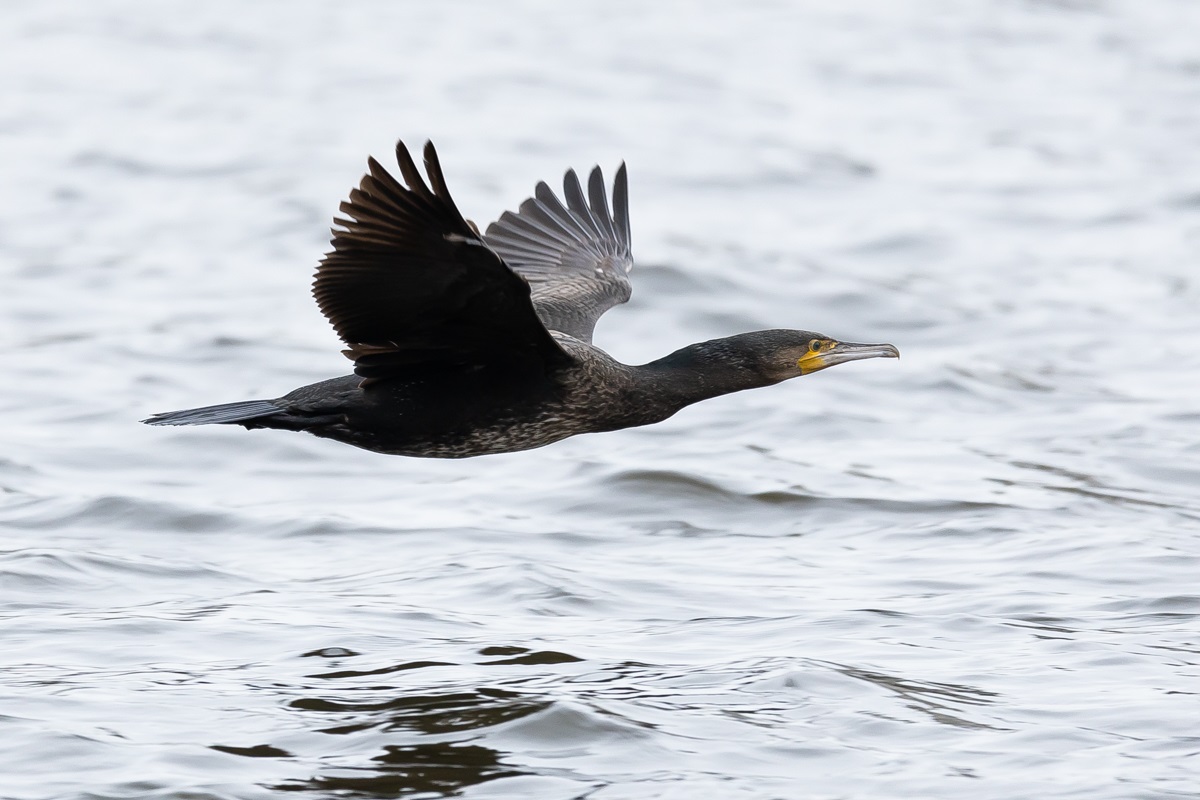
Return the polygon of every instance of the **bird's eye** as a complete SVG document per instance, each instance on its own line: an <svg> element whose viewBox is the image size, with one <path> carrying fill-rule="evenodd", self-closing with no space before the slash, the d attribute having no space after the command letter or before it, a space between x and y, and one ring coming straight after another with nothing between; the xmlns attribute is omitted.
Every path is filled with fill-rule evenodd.
<svg viewBox="0 0 1200 800"><path fill-rule="evenodd" d="M822 342L818 340L813 340L810 345L810 348L813 353L819 353L822 348Z"/></svg>

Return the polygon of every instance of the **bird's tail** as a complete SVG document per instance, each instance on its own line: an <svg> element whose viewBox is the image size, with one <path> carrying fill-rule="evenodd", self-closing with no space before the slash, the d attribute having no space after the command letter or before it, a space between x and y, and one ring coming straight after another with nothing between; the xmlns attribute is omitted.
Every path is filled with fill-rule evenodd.
<svg viewBox="0 0 1200 800"><path fill-rule="evenodd" d="M269 400L252 400L156 414L141 421L150 425L171 425L176 426L227 423L237 423L279 414L285 410Z"/></svg>

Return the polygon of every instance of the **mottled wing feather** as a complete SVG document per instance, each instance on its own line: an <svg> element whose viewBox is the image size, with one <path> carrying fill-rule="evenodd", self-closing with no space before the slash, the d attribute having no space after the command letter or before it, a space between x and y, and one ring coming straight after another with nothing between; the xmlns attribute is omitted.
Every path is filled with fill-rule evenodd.
<svg viewBox="0 0 1200 800"><path fill-rule="evenodd" d="M402 142L395 151L405 187L372 158L368 160L369 172L340 208L345 217L335 219L333 246L318 268L312 290L320 308L349 347L347 355L355 360L357 375L382 379L415 365L442 367L483 364L515 359L538 362L548 370L571 361L536 315L528 282L508 268L458 211L447 189L437 155L431 143L424 148L428 187Z"/></svg>
<svg viewBox="0 0 1200 800"><path fill-rule="evenodd" d="M632 267L626 167L622 163L614 179L612 212L607 201L602 173L598 166L590 173L586 196L576 173L570 169L564 176L563 193L565 205L544 182L537 184L535 196L522 203L517 213L506 212L487 228L484 238L494 251L533 285L533 303L545 326L590 343L596 322L606 310L629 300L631 289L628 276Z"/></svg>

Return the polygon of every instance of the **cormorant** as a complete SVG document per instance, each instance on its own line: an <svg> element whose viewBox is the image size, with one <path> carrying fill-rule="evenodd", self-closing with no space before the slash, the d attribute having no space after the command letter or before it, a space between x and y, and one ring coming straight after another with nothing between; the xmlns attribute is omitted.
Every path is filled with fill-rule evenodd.
<svg viewBox="0 0 1200 800"><path fill-rule="evenodd" d="M631 254L627 178L624 163L615 173L611 213L600 168L591 171L586 194L574 170L565 172L564 204L543 181L516 213L506 212L483 233L461 215L449 192L432 142L423 149L428 186L402 141L395 151L406 188L370 157L368 173L340 208L347 218L336 218L331 250L317 268L312 294L344 343L355 373L299 388L277 399L248 401L157 414L144 421L150 425L239 424L245 427L303 431L381 453L425 457L458 458L536 448L578 434L659 423L692 403L732 392L769 385L849 361L900 355L892 344L848 344L814 332L778 329L746 333L691 345L643 366L622 365L591 343L594 324L605 311L630 299Z"/></svg>

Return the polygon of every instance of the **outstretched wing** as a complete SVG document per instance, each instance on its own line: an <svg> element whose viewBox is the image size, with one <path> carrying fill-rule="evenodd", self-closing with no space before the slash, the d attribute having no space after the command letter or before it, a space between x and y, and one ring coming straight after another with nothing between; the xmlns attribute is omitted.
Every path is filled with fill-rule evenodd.
<svg viewBox="0 0 1200 800"><path fill-rule="evenodd" d="M613 184L613 207L610 213L601 169L595 168L590 174L586 199L576 173L571 169L564 175L565 206L543 181L536 186L535 196L522 203L517 213L507 212L488 227L484 238L494 251L533 285L533 304L545 326L590 343L596 322L607 309L627 301L632 293L628 276L632 267L626 167L620 165Z"/></svg>
<svg viewBox="0 0 1200 800"><path fill-rule="evenodd" d="M509 361L515 358L551 369L571 362L536 315L528 282L508 268L459 212L448 192L434 146L427 142L423 157L431 186L427 186L403 143L397 142L396 156L407 187L401 186L375 159L368 159L369 172L340 208L346 218L335 218L333 250L324 257L317 271L312 291L319 306L349 348L345 353L355 360L355 372L369 379L383 379L420 365L453 368Z"/></svg>

